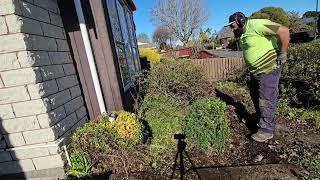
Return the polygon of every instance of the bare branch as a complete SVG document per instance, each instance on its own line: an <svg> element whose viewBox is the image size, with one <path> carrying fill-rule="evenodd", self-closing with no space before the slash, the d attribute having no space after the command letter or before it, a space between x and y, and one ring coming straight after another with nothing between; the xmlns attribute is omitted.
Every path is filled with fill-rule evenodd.
<svg viewBox="0 0 320 180"><path fill-rule="evenodd" d="M163 26L167 28L170 33L176 38L180 40L184 45L186 45L194 32L199 29L203 24L207 22L209 16L207 7L203 0L156 0L154 7L150 10L151 20L155 26Z"/></svg>

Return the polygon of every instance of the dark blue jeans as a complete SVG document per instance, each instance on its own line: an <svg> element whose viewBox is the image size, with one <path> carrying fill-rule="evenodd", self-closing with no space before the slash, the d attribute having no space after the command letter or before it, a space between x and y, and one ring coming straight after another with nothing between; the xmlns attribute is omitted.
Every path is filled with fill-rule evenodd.
<svg viewBox="0 0 320 180"><path fill-rule="evenodd" d="M250 94L256 110L256 114L258 119L259 119L258 125L260 129L266 132L273 132L275 128L275 117L277 100L279 93L279 82L281 74L282 68L280 67L276 69L272 72L273 73L267 74L251 75L250 90Z"/></svg>

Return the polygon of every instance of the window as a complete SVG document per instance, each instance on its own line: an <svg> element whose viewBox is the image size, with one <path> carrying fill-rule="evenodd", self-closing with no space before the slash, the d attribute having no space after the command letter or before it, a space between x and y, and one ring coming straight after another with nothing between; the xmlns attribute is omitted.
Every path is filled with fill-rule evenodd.
<svg viewBox="0 0 320 180"><path fill-rule="evenodd" d="M107 0L107 6L108 10L109 18L111 22L113 36L117 55L117 59L119 64L123 87L126 92L132 84L134 80L134 76L141 70L140 66L136 39L134 26L133 21L132 14L127 5L121 0Z"/></svg>

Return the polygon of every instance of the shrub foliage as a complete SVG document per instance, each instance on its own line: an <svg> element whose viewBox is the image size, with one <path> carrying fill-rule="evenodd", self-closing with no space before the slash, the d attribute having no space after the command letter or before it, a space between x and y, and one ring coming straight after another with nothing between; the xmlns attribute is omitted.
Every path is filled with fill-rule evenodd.
<svg viewBox="0 0 320 180"><path fill-rule="evenodd" d="M181 124L186 113L186 106L181 103L175 99L167 95L163 94L157 94L153 95L149 94L145 99L140 109L139 117L147 122L150 127L151 131L152 138L151 145L151 152L154 158L160 158L169 154L176 148L176 142L173 138L174 134L178 133L182 133Z"/></svg>
<svg viewBox="0 0 320 180"><path fill-rule="evenodd" d="M118 140L118 144L127 145L125 146L131 145L135 145L140 142L141 136L142 138L141 128L140 124L137 118L134 114L124 111L120 111L122 112L117 113L117 116L116 121L110 122L112 123L108 123L108 128L113 129L116 131L117 138Z"/></svg>
<svg viewBox="0 0 320 180"><path fill-rule="evenodd" d="M289 50L289 59L284 68L284 73L281 87L282 93L282 97L288 100L291 105L308 107L313 106L319 104L320 100L320 65L320 48L320 42L318 39L316 42L312 42L308 43L292 45Z"/></svg>
<svg viewBox="0 0 320 180"><path fill-rule="evenodd" d="M160 54L159 54L154 50L147 48L139 48L139 54L141 59L145 58L149 61L153 63L158 62L160 62Z"/></svg>
<svg viewBox="0 0 320 180"><path fill-rule="evenodd" d="M149 85L149 91L154 92L168 94L180 100L187 101L192 101L198 98L212 95L213 89L211 84L207 77L202 68L189 60L180 60L176 61L172 60L165 60L161 63L155 64L152 68L150 73L148 77Z"/></svg>
<svg viewBox="0 0 320 180"><path fill-rule="evenodd" d="M67 174L79 177L97 172L100 170L104 172L123 173L133 172L139 170L143 167L146 147L140 143L142 135L141 125L135 115L124 111L120 111L115 121L109 122L107 116L102 116L85 124L84 126L77 129L71 138L71 145L70 154L72 165Z"/></svg>
<svg viewBox="0 0 320 180"><path fill-rule="evenodd" d="M205 97L198 100L194 102L191 106L190 112L188 114L183 124L183 128L184 132L188 137L189 142L196 145L197 149L206 150L210 147L214 147L216 149L221 149L226 143L230 136L230 130L224 114L226 109L226 104L220 100L215 98L209 98Z"/></svg>

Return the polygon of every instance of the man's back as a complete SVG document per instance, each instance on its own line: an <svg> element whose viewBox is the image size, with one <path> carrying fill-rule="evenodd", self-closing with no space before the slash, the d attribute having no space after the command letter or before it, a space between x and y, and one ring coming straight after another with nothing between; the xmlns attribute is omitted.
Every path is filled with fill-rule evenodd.
<svg viewBox="0 0 320 180"><path fill-rule="evenodd" d="M271 72L277 68L276 58L277 58L278 45L278 41L276 37L276 32L281 25L266 19L249 19L246 24L240 41L242 49L244 53L244 57L246 62L249 67L249 70L254 74L267 74Z"/></svg>

